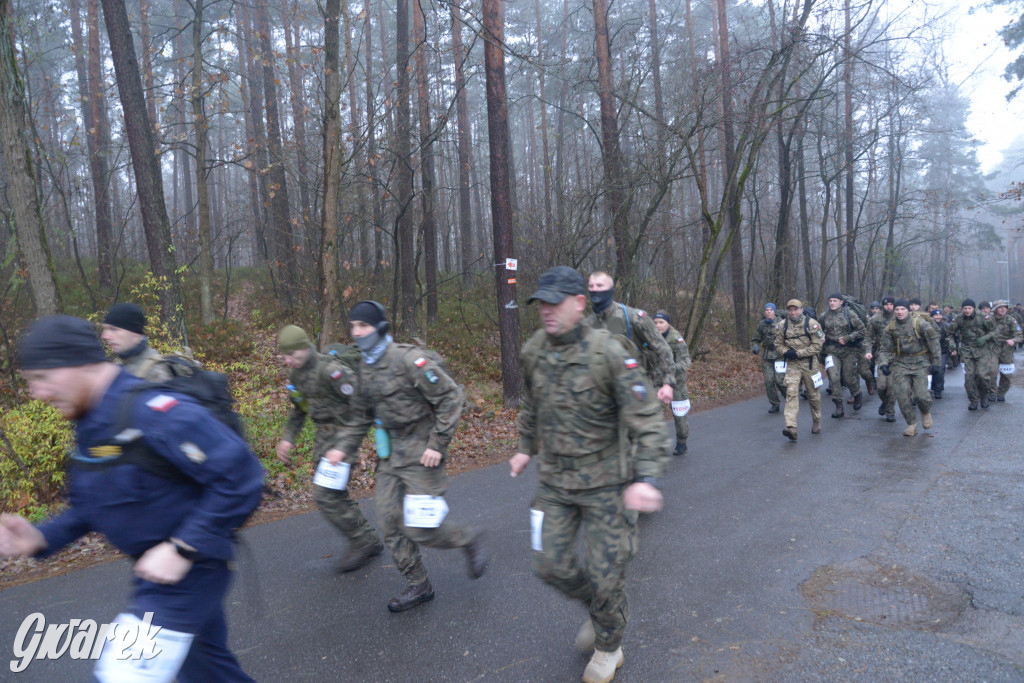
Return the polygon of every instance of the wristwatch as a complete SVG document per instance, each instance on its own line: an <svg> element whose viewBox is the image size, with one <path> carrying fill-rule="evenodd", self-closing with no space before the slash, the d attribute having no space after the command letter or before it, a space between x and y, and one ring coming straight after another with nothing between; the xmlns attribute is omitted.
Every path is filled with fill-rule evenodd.
<svg viewBox="0 0 1024 683"><path fill-rule="evenodd" d="M185 559L194 562L200 557L198 551L179 539L173 537L168 539L169 542L173 544L178 554Z"/></svg>

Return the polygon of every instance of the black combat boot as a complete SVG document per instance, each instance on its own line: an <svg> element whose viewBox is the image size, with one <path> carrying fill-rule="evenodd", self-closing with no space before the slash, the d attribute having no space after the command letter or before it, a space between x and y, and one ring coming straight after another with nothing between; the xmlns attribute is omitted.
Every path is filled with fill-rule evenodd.
<svg viewBox="0 0 1024 683"><path fill-rule="evenodd" d="M772 404L768 411L769 414L777 413L780 412L780 408L779 404Z"/></svg>
<svg viewBox="0 0 1024 683"><path fill-rule="evenodd" d="M862 394L858 392L858 393L854 395L854 399L853 406L854 411L859 411L862 407L863 404L862 399Z"/></svg>
<svg viewBox="0 0 1024 683"><path fill-rule="evenodd" d="M980 407L983 409L988 409L990 405L989 402L990 398L986 395L987 396L982 396L980 403Z"/></svg>
<svg viewBox="0 0 1024 683"><path fill-rule="evenodd" d="M360 547L350 547L348 551L338 565L338 571L344 573L355 571L364 565L371 559L381 554L384 549L384 543L379 539L374 543Z"/></svg>
<svg viewBox="0 0 1024 683"><path fill-rule="evenodd" d="M884 397L878 409L878 414L879 416L883 416L886 414L885 409L885 402Z"/></svg>
<svg viewBox="0 0 1024 683"><path fill-rule="evenodd" d="M687 446L686 442L682 442L677 444L674 450L673 456L680 457L685 455L687 451Z"/></svg>
<svg viewBox="0 0 1024 683"><path fill-rule="evenodd" d="M978 402L976 401L970 401L968 406L968 410L974 411L978 410Z"/></svg>
<svg viewBox="0 0 1024 683"><path fill-rule="evenodd" d="M783 435L787 437L792 441L797 441L797 427L787 427L782 430Z"/></svg>
<svg viewBox="0 0 1024 683"><path fill-rule="evenodd" d="M894 413L888 413L885 418L886 422L895 422L896 420Z"/></svg>
<svg viewBox="0 0 1024 683"><path fill-rule="evenodd" d="M474 531L473 537L469 544L463 548L467 562L467 569L469 577L473 579L478 578L484 574L489 558L483 547L483 541L485 537L485 530L481 528Z"/></svg>
<svg viewBox="0 0 1024 683"><path fill-rule="evenodd" d="M400 612L411 608L421 603L429 601L434 598L434 593L428 579L423 582L418 584L411 584L399 595L393 598L389 601L387 606L389 611L394 612Z"/></svg>
<svg viewBox="0 0 1024 683"><path fill-rule="evenodd" d="M841 418L845 415L843 403L843 399L833 399L835 409L831 416L833 418Z"/></svg>

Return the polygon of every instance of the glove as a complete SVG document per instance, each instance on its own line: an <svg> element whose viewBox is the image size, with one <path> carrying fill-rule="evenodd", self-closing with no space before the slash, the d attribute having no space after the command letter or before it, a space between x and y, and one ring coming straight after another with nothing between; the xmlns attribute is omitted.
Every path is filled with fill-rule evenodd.
<svg viewBox="0 0 1024 683"><path fill-rule="evenodd" d="M885 376L889 376L891 374L891 370L889 366L890 365L880 365L879 369Z"/></svg>
<svg viewBox="0 0 1024 683"><path fill-rule="evenodd" d="M936 365L932 365L931 367L930 365L930 371L931 375L935 376L941 374L942 370L941 366Z"/></svg>
<svg viewBox="0 0 1024 683"><path fill-rule="evenodd" d="M760 345L755 343L752 347L752 354L758 354L760 350Z"/></svg>
<svg viewBox="0 0 1024 683"><path fill-rule="evenodd" d="M797 360L798 356L797 352L793 349L789 349L782 355L788 360Z"/></svg>
<svg viewBox="0 0 1024 683"><path fill-rule="evenodd" d="M984 335L977 338L974 346L978 348L982 347L990 341L991 337L990 335Z"/></svg>

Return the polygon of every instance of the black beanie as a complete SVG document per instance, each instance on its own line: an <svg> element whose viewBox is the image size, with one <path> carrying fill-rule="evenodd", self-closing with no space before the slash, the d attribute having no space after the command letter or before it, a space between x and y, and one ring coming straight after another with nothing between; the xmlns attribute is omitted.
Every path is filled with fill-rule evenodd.
<svg viewBox="0 0 1024 683"><path fill-rule="evenodd" d="M18 364L22 370L34 370L73 367L105 362L107 358L93 325L84 319L63 315L54 315L37 320L22 338L19 345Z"/></svg>
<svg viewBox="0 0 1024 683"><path fill-rule="evenodd" d="M967 306L976 307L976 304L974 300L970 298L968 298L962 301L961 307Z"/></svg>
<svg viewBox="0 0 1024 683"><path fill-rule="evenodd" d="M659 310L654 314L653 319L661 319L666 321L671 326L671 320L667 312L663 310Z"/></svg>
<svg viewBox="0 0 1024 683"><path fill-rule="evenodd" d="M991 304L987 301L982 301L978 306L978 308L991 308Z"/></svg>
<svg viewBox="0 0 1024 683"><path fill-rule="evenodd" d="M909 304L915 304L919 306L923 305L920 299L920 298L915 297L910 299L909 300Z"/></svg>
<svg viewBox="0 0 1024 683"><path fill-rule="evenodd" d="M133 303L121 302L113 305L106 315L103 322L106 324L138 334L144 334L144 330L146 321L144 313L141 307Z"/></svg>
<svg viewBox="0 0 1024 683"><path fill-rule="evenodd" d="M829 295L828 294L828 299L837 299L841 301L843 300L842 294L840 292L836 292Z"/></svg>
<svg viewBox="0 0 1024 683"><path fill-rule="evenodd" d="M895 304L896 299L894 297L890 295L891 296L884 296L881 301L882 305L884 306L885 304L890 303Z"/></svg>
<svg viewBox="0 0 1024 683"><path fill-rule="evenodd" d="M379 331L383 331L386 327L388 323L385 312L384 307L376 301L366 300L357 303L352 309L349 316L350 322L357 321L366 323L373 326Z"/></svg>
<svg viewBox="0 0 1024 683"><path fill-rule="evenodd" d="M899 307L909 308L909 303L906 298L901 298L896 300L894 304L894 308Z"/></svg>

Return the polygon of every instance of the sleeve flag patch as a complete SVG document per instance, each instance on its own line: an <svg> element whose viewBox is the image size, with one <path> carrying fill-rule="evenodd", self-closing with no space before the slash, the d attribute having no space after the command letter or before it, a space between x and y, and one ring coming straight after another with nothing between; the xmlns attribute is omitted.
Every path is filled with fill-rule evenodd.
<svg viewBox="0 0 1024 683"><path fill-rule="evenodd" d="M334 370L331 374L331 378L336 380L342 376L342 372L339 370Z"/></svg>
<svg viewBox="0 0 1024 683"><path fill-rule="evenodd" d="M166 412L178 404L179 400L167 395L159 395L146 402L147 406L156 411L162 412Z"/></svg>
<svg viewBox="0 0 1024 683"><path fill-rule="evenodd" d="M643 317L647 314L645 312L644 310L638 310L638 316Z"/></svg>
<svg viewBox="0 0 1024 683"><path fill-rule="evenodd" d="M634 369L638 367L638 363L636 359L630 358L626 358L625 363L626 367L630 369Z"/></svg>
<svg viewBox="0 0 1024 683"><path fill-rule="evenodd" d="M414 365L419 368L423 367L428 362L426 358L421 356L414 361Z"/></svg>

